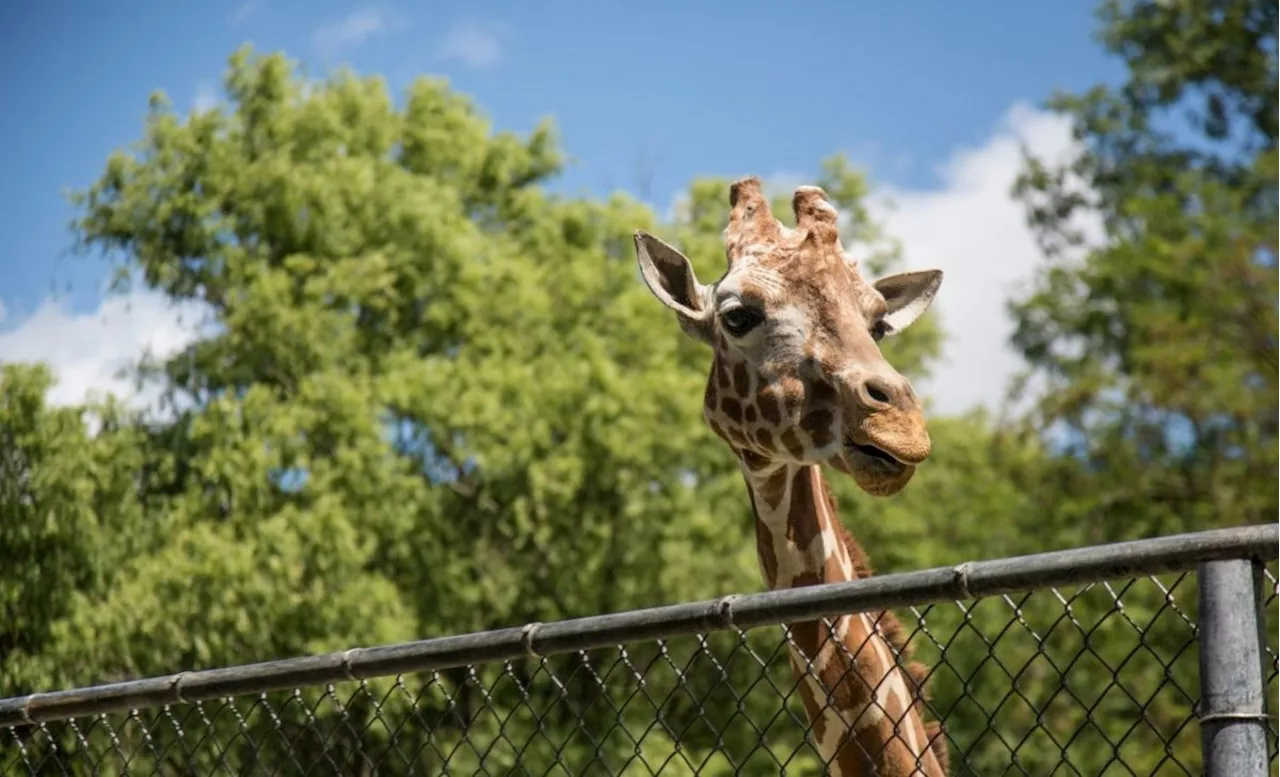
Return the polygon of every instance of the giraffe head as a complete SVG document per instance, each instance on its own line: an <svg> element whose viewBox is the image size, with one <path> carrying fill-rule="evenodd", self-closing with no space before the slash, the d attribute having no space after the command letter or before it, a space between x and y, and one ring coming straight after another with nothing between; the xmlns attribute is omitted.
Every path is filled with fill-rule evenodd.
<svg viewBox="0 0 1280 777"><path fill-rule="evenodd" d="M699 283L687 258L671 246L644 232L635 233L637 257L646 286L673 312L685 333L710 345L715 354L705 394L704 415L712 430L729 444L750 471L767 471L781 464L825 464L852 476L863 490L880 496L902 490L931 449L921 405L910 383L884 359L877 342L906 328L926 311L938 289L943 275L938 269L898 274L869 283L839 243L836 211L819 187L798 187L792 200L797 226L789 229L774 218L757 178L745 178L730 186L731 213L724 237L728 267L723 276L711 286Z"/></svg>

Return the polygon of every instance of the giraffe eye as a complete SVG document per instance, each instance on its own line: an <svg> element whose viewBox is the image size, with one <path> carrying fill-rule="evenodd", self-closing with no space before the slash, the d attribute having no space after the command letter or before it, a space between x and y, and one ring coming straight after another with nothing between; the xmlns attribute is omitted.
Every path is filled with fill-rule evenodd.
<svg viewBox="0 0 1280 777"><path fill-rule="evenodd" d="M882 318L870 326L870 333L874 341L879 341L888 333L889 329L888 325Z"/></svg>
<svg viewBox="0 0 1280 777"><path fill-rule="evenodd" d="M721 317L722 322L727 331L735 337L742 337L764 321L764 316L760 311L745 307L736 307L722 312Z"/></svg>

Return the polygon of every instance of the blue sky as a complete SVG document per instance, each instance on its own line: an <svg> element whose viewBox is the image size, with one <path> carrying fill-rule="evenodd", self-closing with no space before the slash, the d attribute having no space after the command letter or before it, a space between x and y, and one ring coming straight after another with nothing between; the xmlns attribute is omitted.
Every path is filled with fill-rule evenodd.
<svg viewBox="0 0 1280 777"><path fill-rule="evenodd" d="M85 337L89 322L72 329L49 328L40 315L53 296L63 318L101 313L102 262L68 257L70 208L62 192L87 185L100 173L108 153L138 138L148 93L161 88L181 109L218 96L226 57L245 40L260 50L282 50L316 73L340 63L384 75L397 92L419 73L441 74L474 99L500 129L527 130L541 117L554 116L573 164L556 186L570 192L628 189L663 207L693 178L701 174L803 176L824 156L841 149L870 169L875 181L917 205L906 242L928 241L928 210L945 206L937 198L966 188L966 175L1006 176L965 170L1000 137L1023 139L1049 125L1033 108L1057 88L1077 90L1118 77L1120 69L1093 41L1093 3L957 2L871 3L809 2L789 13L781 3L513 3L400 2L375 4L273 0L193 3L74 3L66 2L0 4L0 22L11 38L0 53L7 109L0 121L5 174L0 181L0 227L8 245L0 255L0 360L26 358L56 338ZM116 341L109 327L77 351L92 352Z"/></svg>

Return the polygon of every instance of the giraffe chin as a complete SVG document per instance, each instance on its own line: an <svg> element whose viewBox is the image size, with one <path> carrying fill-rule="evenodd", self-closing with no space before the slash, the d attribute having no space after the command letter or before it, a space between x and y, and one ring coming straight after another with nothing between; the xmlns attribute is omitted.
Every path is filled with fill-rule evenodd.
<svg viewBox="0 0 1280 777"><path fill-rule="evenodd" d="M835 467L852 476L858 486L865 492L874 496L890 496L899 492L907 485L914 475L916 466L897 461L878 449L867 446L847 444L843 456L839 457L841 466Z"/></svg>

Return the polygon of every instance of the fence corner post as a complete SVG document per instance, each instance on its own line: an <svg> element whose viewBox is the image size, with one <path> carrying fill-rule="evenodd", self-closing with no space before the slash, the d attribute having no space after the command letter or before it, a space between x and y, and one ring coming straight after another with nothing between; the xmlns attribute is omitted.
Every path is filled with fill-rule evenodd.
<svg viewBox="0 0 1280 777"><path fill-rule="evenodd" d="M1199 656L1201 697L1199 715L1205 775L1209 777L1264 777L1268 774L1268 751L1260 641L1258 585L1253 562L1248 559L1230 559L1201 563L1197 569L1199 612Z"/></svg>

